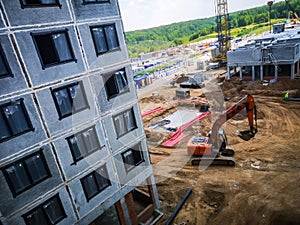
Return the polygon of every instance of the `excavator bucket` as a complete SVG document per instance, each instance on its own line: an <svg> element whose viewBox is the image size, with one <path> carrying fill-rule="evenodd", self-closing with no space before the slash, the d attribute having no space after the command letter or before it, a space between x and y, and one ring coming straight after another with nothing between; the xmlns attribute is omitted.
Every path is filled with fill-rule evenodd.
<svg viewBox="0 0 300 225"><path fill-rule="evenodd" d="M256 132L252 132L251 130L244 130L242 131L236 131L235 135L239 137L245 141L249 141L250 139L254 137Z"/></svg>

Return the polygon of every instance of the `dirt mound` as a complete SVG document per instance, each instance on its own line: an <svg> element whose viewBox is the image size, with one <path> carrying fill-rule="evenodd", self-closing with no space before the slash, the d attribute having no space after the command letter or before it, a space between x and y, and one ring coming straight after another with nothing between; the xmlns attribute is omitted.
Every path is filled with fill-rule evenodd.
<svg viewBox="0 0 300 225"><path fill-rule="evenodd" d="M260 81L242 81L238 82L234 81L224 81L220 86L224 94L224 96L228 98L242 94L263 95L268 96L272 96L283 97L286 92L288 92L290 97L299 97L300 95L299 86L300 88L300 79L296 80L282 80L276 82L276 83L265 85L268 84Z"/></svg>
<svg viewBox="0 0 300 225"><path fill-rule="evenodd" d="M155 103L160 103L165 102L165 98L161 95L154 95L156 96L145 97L140 99L139 101L141 104L146 103L150 103L148 102Z"/></svg>

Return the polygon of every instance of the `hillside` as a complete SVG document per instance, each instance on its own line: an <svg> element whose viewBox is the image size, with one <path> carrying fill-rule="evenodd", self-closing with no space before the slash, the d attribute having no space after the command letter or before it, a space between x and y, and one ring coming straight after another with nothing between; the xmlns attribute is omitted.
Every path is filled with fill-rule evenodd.
<svg viewBox="0 0 300 225"><path fill-rule="evenodd" d="M188 43L202 39L208 35L212 35L216 37L215 31L216 27L215 17L208 18L200 19L177 23L146 29L127 32L125 34L127 44L130 56L134 57L143 52L145 53L159 50ZM258 24L264 24L267 26L269 15L269 7L265 5L263 6L254 8L230 13L230 23L231 29L241 28L250 25L256 24L256 28L260 28ZM284 1L273 4L271 12L271 19L284 19L288 18L288 15L291 15L292 11L288 9ZM290 0L290 5L294 8L296 12L300 12L300 0ZM233 36L240 36L248 32L246 27L242 32L233 32Z"/></svg>

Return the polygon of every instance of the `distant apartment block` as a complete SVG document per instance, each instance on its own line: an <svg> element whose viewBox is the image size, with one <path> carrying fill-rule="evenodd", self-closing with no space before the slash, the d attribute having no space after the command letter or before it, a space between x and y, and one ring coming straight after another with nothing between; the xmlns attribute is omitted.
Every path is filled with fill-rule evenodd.
<svg viewBox="0 0 300 225"><path fill-rule="evenodd" d="M162 215L159 210L160 204L150 160L128 54L123 33L122 20L117 0L1 0L0 5L0 162L0 225L92 225L119 224L123 225L152 224Z"/></svg>
<svg viewBox="0 0 300 225"><path fill-rule="evenodd" d="M267 80L294 79L300 76L300 28L295 27L294 29L290 29L285 31L282 28L279 32L274 26L274 33L261 37L257 38L252 42L231 51L227 52L228 80L231 76L230 69L239 70L238 76L243 79L252 80Z"/></svg>

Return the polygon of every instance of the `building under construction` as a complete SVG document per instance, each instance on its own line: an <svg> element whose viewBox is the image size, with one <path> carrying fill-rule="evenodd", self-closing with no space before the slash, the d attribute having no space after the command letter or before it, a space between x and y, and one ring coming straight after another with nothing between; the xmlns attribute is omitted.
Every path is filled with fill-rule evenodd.
<svg viewBox="0 0 300 225"><path fill-rule="evenodd" d="M52 0L34 1L22 0L18 1L4 0L0 2L0 167L0 225L93 225L118 224L123 225L154 224L163 214L158 210L160 205L147 145L127 48L125 42L123 26L118 0Z"/></svg>
<svg viewBox="0 0 300 225"><path fill-rule="evenodd" d="M291 29L284 29L284 24L279 24L273 26L273 33L257 38L245 45L236 49L227 52L227 72L228 70L227 78L230 79L232 75L236 75L245 80L267 80L294 79L300 76L299 62L300 58L300 27L294 27ZM232 73L232 68L234 72Z"/></svg>

